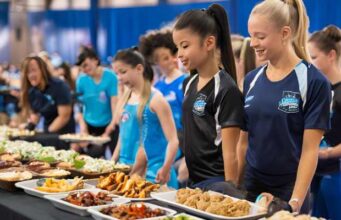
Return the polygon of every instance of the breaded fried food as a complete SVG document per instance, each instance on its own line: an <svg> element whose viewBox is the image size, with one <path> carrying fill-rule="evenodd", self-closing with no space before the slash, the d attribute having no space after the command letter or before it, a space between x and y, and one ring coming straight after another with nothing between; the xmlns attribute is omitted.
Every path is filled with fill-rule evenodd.
<svg viewBox="0 0 341 220"><path fill-rule="evenodd" d="M210 195L210 201L213 202L220 202L224 200L226 198L222 195L218 195L212 194L214 195Z"/></svg>
<svg viewBox="0 0 341 220"><path fill-rule="evenodd" d="M197 208L198 209L203 211L207 211L206 210L210 205L211 203L209 201L199 200L199 202L198 200L196 204Z"/></svg>
<svg viewBox="0 0 341 220"><path fill-rule="evenodd" d="M110 191L111 191L115 194L120 195L131 198L146 198L150 196L150 193L160 188L160 185L149 182L137 175L134 175L130 176L126 175L122 172L115 172L117 173L113 173L108 176L104 178L101 177L98 182L97 187L103 189Z"/></svg>
<svg viewBox="0 0 341 220"><path fill-rule="evenodd" d="M236 217L248 215L251 207L247 201L243 200L239 200L235 201L230 197L224 196L220 194L212 192L204 192L199 189L179 189L176 194L176 202L184 205L204 211L214 214L219 215L232 217Z"/></svg>

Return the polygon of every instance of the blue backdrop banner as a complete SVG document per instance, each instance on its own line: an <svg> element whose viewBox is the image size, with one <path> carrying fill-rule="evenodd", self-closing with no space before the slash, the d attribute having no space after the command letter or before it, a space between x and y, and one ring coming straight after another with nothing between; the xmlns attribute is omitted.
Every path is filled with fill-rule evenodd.
<svg viewBox="0 0 341 220"><path fill-rule="evenodd" d="M43 46L49 53L58 52L63 58L71 63L75 62L77 54L81 45L90 45L94 40L94 36L97 42L96 47L101 58L104 63L109 63L112 56L120 49L132 46L138 44L138 38L148 30L161 28L174 20L178 15L187 10L194 9L206 8L213 2L177 4L167 4L165 0L161 2L163 3L156 6L125 8L98 8L96 12L96 16L91 16L94 12L94 7L90 10L77 10L34 12L28 14L28 20L32 34L39 33L42 35L42 42ZM341 27L341 13L338 12L341 7L341 0L325 0L321 1L311 0L304 0L310 19L310 31L314 31L322 28L329 24L334 24ZM224 1L216 1L224 6L228 13L232 32L247 36L247 21L252 8L260 0L226 0ZM0 3L0 61L8 60L9 56L9 36L8 3ZM89 29L94 27L94 22L90 19L97 18L97 35L91 34L93 32Z"/></svg>
<svg viewBox="0 0 341 220"><path fill-rule="evenodd" d="M10 51L9 44L10 46L9 39L10 34L9 31L9 3L7 2L0 2L0 63L6 62L9 60L10 56Z"/></svg>

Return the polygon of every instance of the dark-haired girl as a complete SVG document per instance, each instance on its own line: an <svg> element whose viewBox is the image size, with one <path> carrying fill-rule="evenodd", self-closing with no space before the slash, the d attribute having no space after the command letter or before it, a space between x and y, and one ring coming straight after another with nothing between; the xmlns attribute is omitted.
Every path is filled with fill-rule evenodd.
<svg viewBox="0 0 341 220"><path fill-rule="evenodd" d="M22 83L21 106L29 117L29 123L27 124L27 128L34 129L39 120L40 116L44 116L44 132L49 133L59 133L57 134L73 133L75 128L75 123L72 114L72 106L70 88L66 83L59 79L52 77L46 64L41 58L37 56L27 57L22 64Z"/></svg>
<svg viewBox="0 0 341 220"><path fill-rule="evenodd" d="M175 125L170 107L167 101L160 92L152 88L151 84L153 77L153 71L142 55L137 51L130 49L118 52L114 59L114 66L119 78L120 82L129 88L123 98L118 111L121 116L120 148L120 157L125 157L136 154L136 158L132 173L139 171L146 165L146 179L150 181L168 185L174 188L178 187L175 170L172 166L178 149L178 140ZM138 119L134 127L127 127L123 125L128 120L132 120ZM129 138L123 138L128 136L132 136Z"/></svg>
<svg viewBox="0 0 341 220"><path fill-rule="evenodd" d="M111 70L100 66L100 61L96 53L90 49L84 49L82 53L78 57L77 65L79 65L82 73L78 78L76 82L76 92L82 95L79 98L83 106L82 111L78 116L81 133L97 136L103 136L110 137L111 141L107 144L113 152L116 144L118 132L118 127L115 126L114 116L116 107L118 88L117 75ZM106 146L100 146L90 145L85 148L81 148L75 147L75 150L80 150L94 157L99 157L104 156Z"/></svg>
<svg viewBox="0 0 341 220"><path fill-rule="evenodd" d="M333 95L331 119L331 129L324 134L323 143L320 148L319 153L319 158L317 170L312 186L312 190L314 194L314 198L313 215L317 217L322 217L328 219L341 219L341 172L340 168L341 150L341 31L338 27L331 25L320 31L314 32L310 37L308 45L313 64L324 73L332 85Z"/></svg>
<svg viewBox="0 0 341 220"><path fill-rule="evenodd" d="M233 54L230 37L229 27L226 13L223 7L217 4L213 4L206 10L191 10L186 12L180 16L175 25L173 32L173 39L178 49L178 56L185 68L193 73L190 79L185 86L185 94L183 106L184 146L184 153L189 172L189 186L220 191L227 193L221 186L228 180L236 184L237 178L237 165L236 146L243 121L243 100L242 95L235 82L236 76L235 63L233 58Z"/></svg>

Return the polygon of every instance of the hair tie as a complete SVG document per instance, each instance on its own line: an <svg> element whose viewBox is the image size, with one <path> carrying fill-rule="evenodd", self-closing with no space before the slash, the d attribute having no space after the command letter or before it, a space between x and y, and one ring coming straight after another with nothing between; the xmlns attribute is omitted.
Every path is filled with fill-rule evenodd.
<svg viewBox="0 0 341 220"><path fill-rule="evenodd" d="M215 14L213 10L209 8L206 10L206 13L210 16L214 18L215 16Z"/></svg>

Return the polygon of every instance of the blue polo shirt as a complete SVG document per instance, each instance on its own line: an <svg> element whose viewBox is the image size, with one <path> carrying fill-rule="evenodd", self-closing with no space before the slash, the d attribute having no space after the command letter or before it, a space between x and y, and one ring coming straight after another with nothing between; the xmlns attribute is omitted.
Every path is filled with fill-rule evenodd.
<svg viewBox="0 0 341 220"><path fill-rule="evenodd" d="M103 70L102 77L99 83L96 83L93 78L85 74L83 74L77 79L76 84L76 89L77 93L83 94L78 98L83 105L83 116L85 121L92 126L97 127L102 127L107 126L110 122L112 118L111 103L111 96L117 96L118 90L118 83L116 74L109 69L105 68Z"/></svg>
<svg viewBox="0 0 341 220"><path fill-rule="evenodd" d="M329 115L331 99L331 88L328 81L312 64L302 61L295 68L291 73L282 80L274 82L269 80L266 75L267 64L247 74L244 83L244 90L245 103L244 107L245 113L246 126L244 130L248 131L249 139L249 144L246 157L247 163L254 169L265 175L281 175L296 174L300 158L303 140L303 133L305 129L315 129L328 130L330 127Z"/></svg>
<svg viewBox="0 0 341 220"><path fill-rule="evenodd" d="M182 105L184 96L182 88L182 85L184 80L187 76L187 74L183 74L171 82L167 83L164 78L163 78L155 84L155 88L157 88L163 95L166 99L170 105L175 123L177 130L182 130Z"/></svg>

